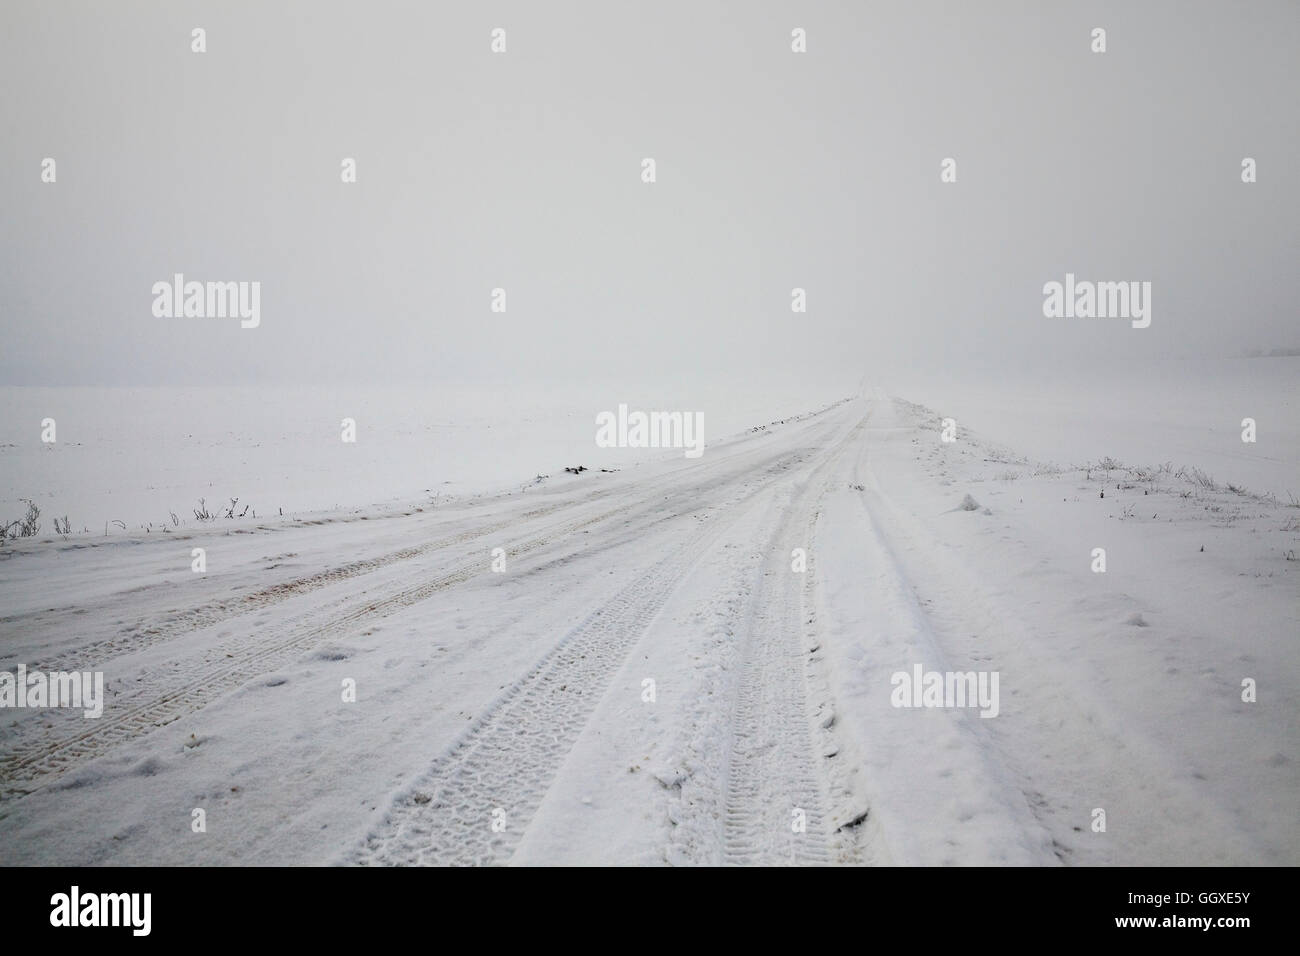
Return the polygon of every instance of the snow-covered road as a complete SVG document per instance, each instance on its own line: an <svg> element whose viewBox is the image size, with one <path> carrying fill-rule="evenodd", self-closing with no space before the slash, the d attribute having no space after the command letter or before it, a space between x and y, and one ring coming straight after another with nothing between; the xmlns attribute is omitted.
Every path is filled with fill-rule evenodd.
<svg viewBox="0 0 1300 956"><path fill-rule="evenodd" d="M509 494L413 508L143 536L22 544L0 561L0 669L104 671L109 696L98 720L65 710L0 709L0 863L720 864L793 863L1297 863L1297 606L1295 510L1268 501L1185 491L1171 474L1142 483L1129 475L1029 467L966 436L946 445L931 411L875 392L711 444L701 459L667 458L619 472L567 475ZM971 707L897 707L893 675L923 671L997 674L1000 695L993 720ZM1259 701L1242 702L1241 679L1259 680ZM1090 569L1094 547L1108 549L1109 570ZM206 573L192 572L192 548L205 549Z"/></svg>

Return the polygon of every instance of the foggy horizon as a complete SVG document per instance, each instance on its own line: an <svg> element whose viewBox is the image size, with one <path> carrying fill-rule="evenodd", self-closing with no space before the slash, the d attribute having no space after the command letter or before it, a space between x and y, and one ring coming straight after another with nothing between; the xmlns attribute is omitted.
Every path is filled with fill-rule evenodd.
<svg viewBox="0 0 1300 956"><path fill-rule="evenodd" d="M364 29L349 8L328 4L142 6L126 8L7 3L0 40L3 201L0 290L6 318L0 385L227 385L581 381L802 376L846 382L902 366L994 375L1294 348L1300 220L1292 166L1300 138L1292 116L1299 17L1293 4L1098 4L1084 11L1007 5L912 4L895 7L669 4L634 12L589 4L495 5L491 9L384 4L368 8ZM1152 283L1153 321L1142 330L1114 318L1045 319L1042 286L1069 272L1084 280ZM261 325L244 330L234 319L154 317L151 286L178 273L198 282L261 282ZM1104 55L1088 49L1093 27L1108 31ZM791 55L792 29L806 29L807 53ZM791 313L791 289L806 289L807 313ZM206 53L191 52L191 28L206 29ZM1242 183L1242 158L1258 162L1258 181ZM491 53L492 29L506 30L507 52ZM507 290L507 311L490 311L492 289ZM956 182L940 182L941 161L956 159ZM356 183L340 181L343 159L356 159ZM644 157L656 160L656 182L640 181ZM42 182L44 158L57 160L57 181Z"/></svg>

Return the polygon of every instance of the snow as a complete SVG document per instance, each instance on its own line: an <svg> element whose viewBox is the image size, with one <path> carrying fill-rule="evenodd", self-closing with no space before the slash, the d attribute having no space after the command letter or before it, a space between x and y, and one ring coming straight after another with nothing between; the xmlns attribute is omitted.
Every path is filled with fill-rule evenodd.
<svg viewBox="0 0 1300 956"><path fill-rule="evenodd" d="M63 710L0 709L0 864L1028 864L1032 865L1300 863L1296 807L1300 515L1285 494L1296 490L1295 359L1268 359L1270 372L1202 366L1207 391L1144 404L1099 378L1039 403L1033 384L918 381L907 390L868 386L847 401L755 390L552 393L524 404L518 395L389 393L333 402L333 393L148 392L4 390L3 505L28 496L91 532L8 541L0 552L0 668L103 670L108 701L99 720ZM703 410L706 452L696 461L670 450L595 449L595 414L618 406ZM893 706L891 676L920 666L927 671L998 674L998 715L983 719L977 708ZM156 518L205 492L271 503L253 519L186 520L163 533ZM356 447L340 443L337 420L352 413L361 427ZM59 444L42 448L38 425L47 414L59 420ZM1242 444L1238 422L1258 418L1259 444ZM941 441L941 418L958 420L957 442ZM191 571L192 548L206 550L207 573ZM1243 679L1257 681L1258 701L1243 701ZM492 571L494 547L506 550L506 570ZM193 832L193 810L205 810L206 832Z"/></svg>
<svg viewBox="0 0 1300 956"><path fill-rule="evenodd" d="M409 387L0 388L0 520L14 520L25 510L20 498L34 498L42 512L43 531L51 532L53 518L67 516L75 530L110 534L191 526L201 497L210 511L227 508L233 497L261 518L423 500L517 488L541 474L562 473L565 466L620 468L658 456L658 449L601 448L595 443L596 416L625 404L638 408L695 411L703 415L703 442L835 401L844 391L826 387L813 394L793 386L757 389L723 382L689 386L594 385ZM42 421L55 420L57 442L41 443ZM356 421L356 442L346 444L341 437L344 418Z"/></svg>

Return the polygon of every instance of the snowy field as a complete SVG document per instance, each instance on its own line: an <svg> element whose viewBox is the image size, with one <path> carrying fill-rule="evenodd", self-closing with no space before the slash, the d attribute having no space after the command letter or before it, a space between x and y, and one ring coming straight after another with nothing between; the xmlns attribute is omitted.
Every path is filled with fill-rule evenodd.
<svg viewBox="0 0 1300 956"><path fill-rule="evenodd" d="M656 456L648 450L598 448L594 443L596 413L626 403L632 408L697 411L703 414L705 442L840 398L849 389L788 387L637 388L621 385L576 387L563 385L524 389L508 387L402 388L0 388L0 520L10 521L24 513L24 498L36 500L50 531L53 517L67 517L76 530L112 535L125 531L155 533L196 523L193 513L202 498L210 512L236 499L260 518L389 503L410 504L507 489L569 466L617 468ZM41 443L42 421L54 419L57 442ZM341 421L356 421L356 442L343 443Z"/></svg>
<svg viewBox="0 0 1300 956"><path fill-rule="evenodd" d="M1300 356L1206 360L1113 360L1101 367L1050 369L1030 367L978 377L959 371L928 375L901 372L886 382L892 393L923 400L947 415L1038 460L1079 465L1109 457L1129 464L1197 467L1218 481L1286 499L1288 492L1300 499ZM1257 443L1245 445L1241 439L1243 418L1257 421Z"/></svg>
<svg viewBox="0 0 1300 956"><path fill-rule="evenodd" d="M39 707L0 709L0 863L539 864L1298 864L1300 560L1298 358L1204 362L1191 374L971 381L898 375L861 386L642 393L615 390L427 393L0 389L0 489L6 521L37 500L43 529L0 549L0 670L103 671L107 688L102 717ZM594 415L618 405L704 411L706 453L595 448ZM920 671L997 676L993 707L898 705L897 676ZM196 520L197 498L255 508L258 516ZM39 443L44 417L57 419L58 442ZM1241 418L1257 419L1258 442L1241 442ZM343 417L357 419L357 443L339 440ZM68 514L74 533L53 535L49 519ZM945 417L957 421L956 441L940 440ZM206 572L193 573L192 549L204 548Z"/></svg>

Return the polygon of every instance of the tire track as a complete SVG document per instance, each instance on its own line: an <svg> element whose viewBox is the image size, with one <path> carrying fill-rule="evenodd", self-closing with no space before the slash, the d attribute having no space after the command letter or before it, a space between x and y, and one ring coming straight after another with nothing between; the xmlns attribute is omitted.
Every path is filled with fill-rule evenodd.
<svg viewBox="0 0 1300 956"><path fill-rule="evenodd" d="M368 865L478 865L507 862L562 763L627 654L663 606L677 581L689 572L705 549L741 516L745 507L781 472L774 468L759 487L720 510L685 541L587 618L506 693L413 790L394 804L379 834L372 834L346 862ZM492 811L504 809L506 829L492 832Z"/></svg>
<svg viewBox="0 0 1300 956"><path fill-rule="evenodd" d="M792 572L785 563L793 542L811 543L817 507L844 454L862 436L869 412L812 473L803 488L796 490L765 550L773 557L755 587L746 626L748 635L736 690L723 810L723 858L728 865L828 865L832 860L829 786L813 748L814 738L807 700L808 655L803 645L808 614L808 570L803 576Z"/></svg>
<svg viewBox="0 0 1300 956"><path fill-rule="evenodd" d="M517 514L431 542L405 548L275 584L238 597L213 599L197 606L173 612L160 621L150 623L149 618L139 617L118 636L101 640L30 663L29 669L45 671L102 670L105 663L121 656L136 653L205 628L217 626L275 606L287 600L345 582L406 561L464 545L501 532L520 527L541 518L595 504L613 495L644 496L653 489L678 480L675 472L619 487L595 489L577 497ZM766 453L765 449L745 446L720 458L723 465ZM795 423L815 419L837 407L838 403L825 409L787 420ZM0 619L0 625L19 626L26 615ZM813 428L824 423L813 422Z"/></svg>
<svg viewBox="0 0 1300 956"><path fill-rule="evenodd" d="M184 662L180 667L156 678L130 696L140 702L110 701L102 718L75 724L85 730L41 735L39 739L18 740L0 760L0 799L26 794L47 781L131 739L135 739L202 708L254 678L291 662L326 639L356 632L372 620L384 618L487 571L487 564L480 556L434 578L341 614L334 607L318 608L285 637L267 641L265 634L251 632L226 647L226 656L215 666L208 660ZM626 513L625 506L605 511L511 547L511 556L518 557L538 550L556 539Z"/></svg>
<svg viewBox="0 0 1300 956"><path fill-rule="evenodd" d="M44 671L88 669L84 662L97 659L97 670L108 660L140 651L187 634L269 608L286 600L364 575L397 563L463 544L506 529L518 522L523 522L552 513L565 506L557 505L520 515L515 521L502 521L487 527L464 532L423 545L400 549L374 558L357 561L302 577L274 584L237 598L217 599L173 614L151 626L145 627L146 619L138 620L121 635L88 644L54 657L37 661L30 668Z"/></svg>
<svg viewBox="0 0 1300 956"><path fill-rule="evenodd" d="M479 555L455 565L451 571L379 599L362 598L362 607L346 609L359 600L355 594L308 612L281 638L253 628L212 650L225 655L219 660L189 659L108 701L105 716L88 722L77 717L70 732L67 723L50 728L30 720L13 728L18 739L7 741L6 752L0 759L0 800L25 795L52 779L130 740L136 739L210 704L258 676L290 663L323 641L361 630L371 621L391 615L488 571L488 563ZM664 501L697 499L703 488L678 489L675 495L656 498L660 481L597 492L602 497L621 492L638 498L570 523L543 530L538 536L508 548L512 561L599 523L663 507ZM761 448L758 454L769 456L762 473L764 477L782 474L798 454L789 452L777 455ZM580 502L588 505L593 495Z"/></svg>
<svg viewBox="0 0 1300 956"><path fill-rule="evenodd" d="M676 585L692 569L710 545L741 518L754 499L789 470L778 462L755 485L714 515L707 523L583 622L507 691L410 792L395 801L381 827L343 862L367 865L481 865L508 862L564 761L628 653L654 620ZM504 829L494 831L494 813L499 811Z"/></svg>

